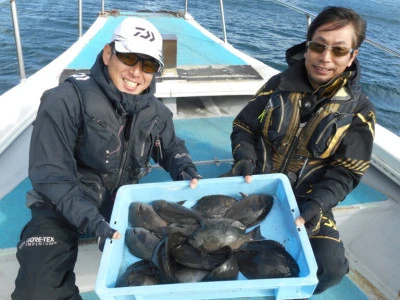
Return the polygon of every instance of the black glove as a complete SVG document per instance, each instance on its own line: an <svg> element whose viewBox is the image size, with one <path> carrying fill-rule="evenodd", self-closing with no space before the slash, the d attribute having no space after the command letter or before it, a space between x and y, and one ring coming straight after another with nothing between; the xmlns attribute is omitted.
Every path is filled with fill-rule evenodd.
<svg viewBox="0 0 400 300"><path fill-rule="evenodd" d="M245 176L252 175L255 168L255 166L254 162L250 159L241 159L233 165L232 170L232 174L234 175L238 175Z"/></svg>
<svg viewBox="0 0 400 300"><path fill-rule="evenodd" d="M116 231L117 230L112 229L108 223L104 220L97 225L96 230L96 238L98 245L99 249L101 252L103 251L106 239L108 238L112 239L113 236Z"/></svg>
<svg viewBox="0 0 400 300"><path fill-rule="evenodd" d="M316 201L312 200L307 200L301 205L300 210L301 216L304 218L305 222L305 226L308 236L312 236L318 233L320 229L320 225L322 217L322 209L321 207Z"/></svg>
<svg viewBox="0 0 400 300"><path fill-rule="evenodd" d="M186 167L185 169L180 172L178 176L178 180L190 180L194 178L200 179L204 178L202 176L198 174L195 168L191 167Z"/></svg>

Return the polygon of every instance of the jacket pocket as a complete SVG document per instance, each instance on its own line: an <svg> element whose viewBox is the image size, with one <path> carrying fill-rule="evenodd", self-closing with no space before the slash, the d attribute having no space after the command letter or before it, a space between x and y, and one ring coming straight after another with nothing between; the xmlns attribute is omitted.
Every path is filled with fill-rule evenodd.
<svg viewBox="0 0 400 300"><path fill-rule="evenodd" d="M88 115L84 115L84 125L81 140L78 146L79 160L87 166L100 171L107 172L118 166L120 154L122 149L121 138L120 136L122 131L117 129L112 130L109 125L105 121L99 120L92 116Z"/></svg>
<svg viewBox="0 0 400 300"><path fill-rule="evenodd" d="M285 101L281 94L273 93L267 105L266 109L267 115L264 123L263 130L263 135L267 137L269 141L274 143L278 143L284 138L285 132L287 128L287 124L285 116L290 115L289 106L285 105Z"/></svg>
<svg viewBox="0 0 400 300"><path fill-rule="evenodd" d="M332 155L337 149L351 124L353 118L352 114L333 113L326 116L319 122L311 136L307 146L307 150L316 158L326 158Z"/></svg>
<svg viewBox="0 0 400 300"><path fill-rule="evenodd" d="M154 145L156 141L156 137L158 136L160 131L158 122L158 118L157 116L149 122L145 124L142 124L140 128L138 128L138 144L133 146L135 150L133 158L136 163L135 165L139 167L143 167L149 162Z"/></svg>
<svg viewBox="0 0 400 300"><path fill-rule="evenodd" d="M263 126L262 127L262 134L277 151L284 152L286 151L293 140L295 134L298 126L299 115L298 96L296 93L292 93L279 91L272 94L265 109L266 114Z"/></svg>

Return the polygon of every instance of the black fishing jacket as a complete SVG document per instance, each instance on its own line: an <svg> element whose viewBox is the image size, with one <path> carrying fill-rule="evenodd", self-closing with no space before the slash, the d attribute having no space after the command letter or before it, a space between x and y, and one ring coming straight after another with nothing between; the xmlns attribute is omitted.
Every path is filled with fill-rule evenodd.
<svg viewBox="0 0 400 300"><path fill-rule="evenodd" d="M169 172L173 180L177 180L180 172L188 166L195 168L182 139L176 138L171 111L154 96L156 83L154 78L148 90L140 95L133 95L120 92L114 85L109 77L107 67L103 64L101 52L89 75L84 74L73 76L57 87L47 91L43 95L32 133L29 161L29 177L35 190L28 192L27 202L28 206L38 201L50 202L64 217L82 233L94 233L97 225L112 208L112 199L120 186L136 182L147 173L147 167L151 157Z"/></svg>
<svg viewBox="0 0 400 300"><path fill-rule="evenodd" d="M314 91L309 81L304 62L305 43L289 48L287 54L288 69L274 76L257 92L255 96L235 118L231 135L232 149L234 160L249 159L256 163L255 173L284 173L289 177L297 200L301 202L307 199L312 199L318 202L324 211L328 211L346 197L358 184L369 166L373 143L375 119L375 108L366 95L362 93L359 80L360 74L360 67L356 58L353 63L345 72Z"/></svg>

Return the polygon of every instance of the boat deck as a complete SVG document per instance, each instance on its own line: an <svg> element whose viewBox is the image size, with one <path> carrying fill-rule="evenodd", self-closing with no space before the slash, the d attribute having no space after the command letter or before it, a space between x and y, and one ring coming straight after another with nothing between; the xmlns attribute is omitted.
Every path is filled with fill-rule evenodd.
<svg viewBox="0 0 400 300"><path fill-rule="evenodd" d="M149 13L147 19L151 22L159 29L165 40L176 41L179 54L176 59L177 71L177 77L165 76L160 77L158 81L177 80L226 80L234 76L235 78L260 80L262 78L258 72L241 58L229 51L220 44L216 44L212 38L206 36L194 26L181 17L176 16L176 13L166 13L164 15ZM68 69L90 69L96 58L96 54L100 52L106 42L110 40L112 35L113 29L126 17L138 15L133 13L124 13L122 18L108 18L104 26L92 40L90 44L68 65ZM235 72L229 72L228 67L232 67ZM179 27L179 31L175 30Z"/></svg>

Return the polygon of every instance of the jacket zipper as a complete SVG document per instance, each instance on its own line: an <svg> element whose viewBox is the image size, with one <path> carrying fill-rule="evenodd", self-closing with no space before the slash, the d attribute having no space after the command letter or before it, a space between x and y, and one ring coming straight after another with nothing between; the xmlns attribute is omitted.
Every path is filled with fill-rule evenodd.
<svg viewBox="0 0 400 300"><path fill-rule="evenodd" d="M318 144L321 139L325 133L327 129L328 128L336 121L341 119L343 116L336 113L335 112L335 116L339 116L336 118L335 118L329 122L328 123L324 128L321 133L318 137L315 143Z"/></svg>
<svg viewBox="0 0 400 300"><path fill-rule="evenodd" d="M295 186L295 188L298 188L303 181L313 173L318 170L325 165L323 165L323 164L321 165L316 167L312 169L300 179L300 177Z"/></svg>
<svg viewBox="0 0 400 300"><path fill-rule="evenodd" d="M280 96L280 104L282 108L282 111L280 117L278 128L278 129L279 134L282 128L283 120L285 113L285 109L284 102L281 94Z"/></svg>
<svg viewBox="0 0 400 300"><path fill-rule="evenodd" d="M299 138L299 136L302 130L302 126L297 125L298 127L295 134L294 135L290 137L290 142L289 140L290 145L288 150L281 165L281 167L279 171L280 173L284 173L286 170L288 164L293 155L294 151L297 146ZM293 113L297 115L296 116L295 124L298 124L299 122L300 115L299 110L301 104L299 99L298 104L296 111Z"/></svg>
<svg viewBox="0 0 400 300"><path fill-rule="evenodd" d="M151 128L150 126L149 128L146 132L145 136L146 138L142 144L141 149L141 154L142 158L144 156L144 152L147 138L150 134L154 127L156 126L157 122L157 117L152 124Z"/></svg>
<svg viewBox="0 0 400 300"><path fill-rule="evenodd" d="M264 142L263 137L261 137L261 142L263 150L263 162L264 162L262 166L262 170L260 171L265 172L266 167L267 163L267 152L265 144L265 140Z"/></svg>
<svg viewBox="0 0 400 300"><path fill-rule="evenodd" d="M302 129L303 128L299 127L298 128L295 135L294 134L294 138L292 138L292 142L286 155L281 166L279 173L284 173L286 170L288 163L293 155L294 151L297 146L300 133Z"/></svg>
<svg viewBox="0 0 400 300"><path fill-rule="evenodd" d="M299 182L302 177L304 171L306 167L309 160L309 159L307 156L300 171L297 179L297 182ZM296 188L298 185L297 183Z"/></svg>
<svg viewBox="0 0 400 300"><path fill-rule="evenodd" d="M155 143L155 147L157 147L159 155L159 160L160 162L163 158L163 154L162 151L161 142L159 136L159 134L157 134Z"/></svg>
<svg viewBox="0 0 400 300"><path fill-rule="evenodd" d="M115 189L120 186L120 183L123 171L126 164L128 153L128 151L130 147L130 142L129 144L130 139L126 140L125 136L126 134L127 133L123 132L123 141L124 139L123 148L123 152L121 162L119 166L118 174L116 179L113 191L113 193ZM137 118L137 114L134 114L133 117L131 124L131 127L129 133L130 134Z"/></svg>
<svg viewBox="0 0 400 300"><path fill-rule="evenodd" d="M324 107L320 107L311 118L313 118L312 120L307 122L307 124L303 127L305 128L305 132L307 132L307 128L313 127L311 126L316 122L317 118L316 116L320 114L322 112L323 108Z"/></svg>
<svg viewBox="0 0 400 300"><path fill-rule="evenodd" d="M106 124L102 121L91 115L88 115L89 119L90 119L100 125L101 127L106 128Z"/></svg>
<svg viewBox="0 0 400 300"><path fill-rule="evenodd" d="M128 150L128 145L129 145L127 141L124 141L123 146L123 153L121 161L119 168L118 174L115 182L116 184L114 185L113 194L117 187L119 187L122 175L123 170L126 163L126 161Z"/></svg>

